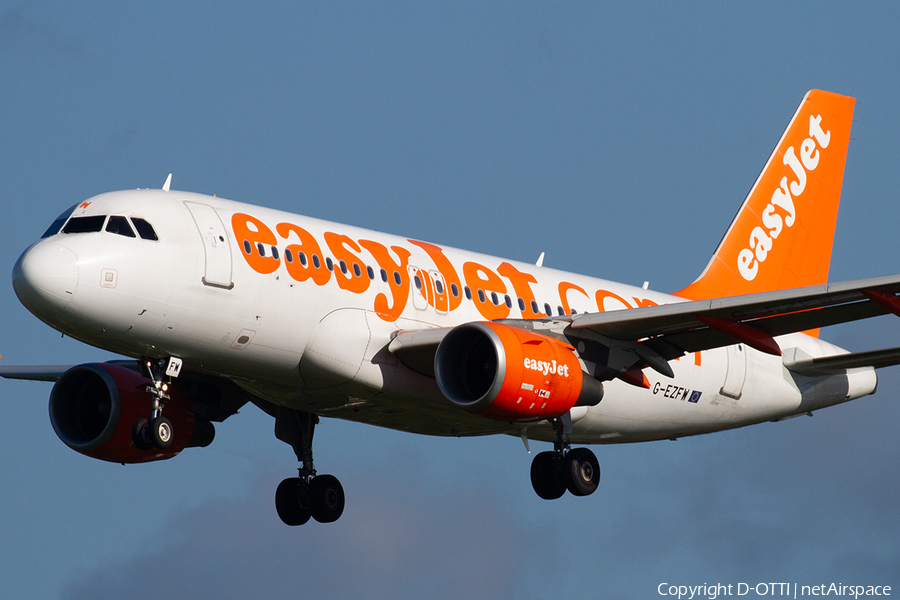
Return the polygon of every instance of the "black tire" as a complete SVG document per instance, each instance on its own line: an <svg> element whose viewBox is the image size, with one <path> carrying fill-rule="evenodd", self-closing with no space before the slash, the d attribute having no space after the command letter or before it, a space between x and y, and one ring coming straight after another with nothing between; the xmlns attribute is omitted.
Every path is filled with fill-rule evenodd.
<svg viewBox="0 0 900 600"><path fill-rule="evenodd" d="M598 487L600 476L600 469L598 461L593 452L586 448L576 448L567 453L563 462L563 471L566 487L574 496L586 496L592 494Z"/></svg>
<svg viewBox="0 0 900 600"><path fill-rule="evenodd" d="M311 480L309 487L310 510L313 518L320 523L329 523L338 520L342 514L345 503L345 497L343 489L338 479L331 475L320 475Z"/></svg>
<svg viewBox="0 0 900 600"><path fill-rule="evenodd" d="M143 418L135 421L132 430L132 436L133 442L136 448L141 451L146 451L151 449L154 444L150 432L148 419Z"/></svg>
<svg viewBox="0 0 900 600"><path fill-rule="evenodd" d="M150 425L153 442L159 449L166 449L171 445L174 437L174 431L171 422L165 416L160 416L152 420Z"/></svg>
<svg viewBox="0 0 900 600"><path fill-rule="evenodd" d="M532 485L538 496L546 500L552 500L560 498L566 492L566 485L561 475L560 462L555 451L549 451L537 454L532 463L530 473Z"/></svg>
<svg viewBox="0 0 900 600"><path fill-rule="evenodd" d="M311 513L304 505L303 499L305 483L298 477L285 479L281 482L276 490L275 499L276 510L280 518L286 525L293 526L297 526L302 525L309 521Z"/></svg>

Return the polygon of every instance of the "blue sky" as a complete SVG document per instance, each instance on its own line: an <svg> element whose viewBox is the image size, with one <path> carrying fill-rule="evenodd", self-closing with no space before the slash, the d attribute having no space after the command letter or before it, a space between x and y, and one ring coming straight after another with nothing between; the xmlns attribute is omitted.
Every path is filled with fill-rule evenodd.
<svg viewBox="0 0 900 600"><path fill-rule="evenodd" d="M161 1L146 5L117 2L1 2L0 10L0 262L7 269L63 208L109 190L160 186L173 171L175 188L211 194L527 261L546 251L545 265L668 291L682 288L701 271L806 90L817 87L858 97L831 268L832 281L898 272L898 73L900 8L894 3L633 3L609 8L592 3L377 3L233 2L181 3ZM544 598L554 596L641 598L656 596L656 585L785 581L900 586L899 372L883 370L877 395L794 420L672 442L595 448L604 473L598 492L586 499L539 500L527 480L530 458L517 438L434 439L328 420L316 430L316 466L340 477L349 498L345 515L335 525L286 528L273 511L274 487L295 468L292 450L273 436L273 420L251 406L218 427L215 444L160 463L122 467L81 457L58 441L46 416L50 384L0 381L5 424L0 440L0 538L5 542L0 574L5 596L20 598L268 597L307 593L322 598ZM70 364L110 358L108 354L59 336L20 306L8 282L0 286L0 352L3 364ZM822 337L854 350L898 346L896 318L825 330Z"/></svg>

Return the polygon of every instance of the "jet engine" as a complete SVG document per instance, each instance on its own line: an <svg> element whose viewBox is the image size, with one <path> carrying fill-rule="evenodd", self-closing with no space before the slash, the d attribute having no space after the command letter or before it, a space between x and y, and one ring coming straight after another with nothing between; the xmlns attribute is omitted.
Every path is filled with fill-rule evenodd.
<svg viewBox="0 0 900 600"><path fill-rule="evenodd" d="M170 399L165 403L164 414L171 422L174 435L171 445L164 449L156 447L145 450L137 448L133 440L132 427L137 420L150 415L151 398L146 389L152 382L137 371L120 365L107 363L91 363L74 367L65 372L55 384L50 395L49 409L52 426L60 439L73 450L90 457L117 463L139 463L171 458L186 447L207 446L214 438L214 428L211 422L194 414L188 395L176 383L169 386Z"/></svg>
<svg viewBox="0 0 900 600"><path fill-rule="evenodd" d="M602 383L583 372L573 347L557 339L498 323L474 322L461 325L448 332L439 345L435 357L435 373L438 385L447 398L465 410L484 417L502 421L527 422L559 417L575 406L592 406L600 402L603 395Z"/></svg>

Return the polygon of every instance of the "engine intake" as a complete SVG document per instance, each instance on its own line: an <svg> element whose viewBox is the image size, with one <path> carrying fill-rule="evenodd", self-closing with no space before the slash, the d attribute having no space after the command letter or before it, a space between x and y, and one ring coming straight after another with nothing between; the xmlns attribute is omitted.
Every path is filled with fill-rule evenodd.
<svg viewBox="0 0 900 600"><path fill-rule="evenodd" d="M447 398L465 410L492 419L515 422L537 421L562 416L574 406L593 406L601 401L603 393L602 384L583 371L572 347L556 339L499 323L475 322L461 325L448 332L439 346L435 358L435 373L438 385Z"/></svg>
<svg viewBox="0 0 900 600"><path fill-rule="evenodd" d="M138 450L135 446L132 437L132 427L136 419L150 417L150 398L146 388L152 382L136 371L120 365L92 363L74 367L65 372L52 388L49 405L50 419L57 436L73 450L91 457L118 463L140 463L171 458L187 447L208 445L214 437L214 427L209 421L195 415L189 400L176 384L169 387L170 400L166 402L164 414L172 422L175 435L172 445L165 449Z"/></svg>

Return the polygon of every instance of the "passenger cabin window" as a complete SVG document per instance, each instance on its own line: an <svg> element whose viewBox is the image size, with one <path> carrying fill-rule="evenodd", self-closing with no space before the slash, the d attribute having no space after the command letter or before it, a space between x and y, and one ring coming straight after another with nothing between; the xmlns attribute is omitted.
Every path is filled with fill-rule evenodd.
<svg viewBox="0 0 900 600"><path fill-rule="evenodd" d="M77 205L73 205L57 217L42 236L43 239L57 234L61 229L68 218L75 209Z"/></svg>
<svg viewBox="0 0 900 600"><path fill-rule="evenodd" d="M94 232L100 232L106 219L106 215L93 215L95 216L75 217L70 219L63 228L62 231L65 234L72 234Z"/></svg>
<svg viewBox="0 0 900 600"><path fill-rule="evenodd" d="M158 241L158 238L152 226L145 220L141 218L132 217L131 220L140 237L145 240Z"/></svg>
<svg viewBox="0 0 900 600"><path fill-rule="evenodd" d="M131 238L135 238L136 236L133 230L124 216L111 216L106 226L106 231L115 234Z"/></svg>

